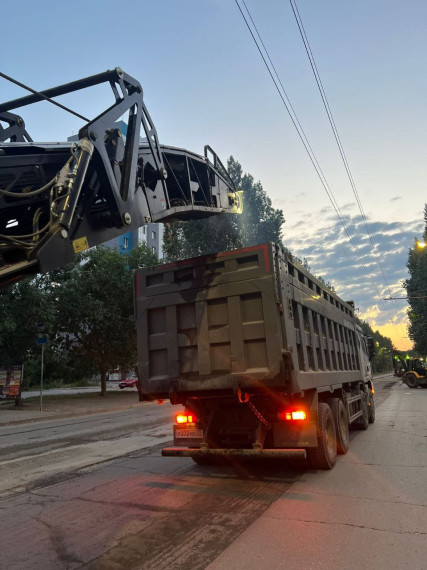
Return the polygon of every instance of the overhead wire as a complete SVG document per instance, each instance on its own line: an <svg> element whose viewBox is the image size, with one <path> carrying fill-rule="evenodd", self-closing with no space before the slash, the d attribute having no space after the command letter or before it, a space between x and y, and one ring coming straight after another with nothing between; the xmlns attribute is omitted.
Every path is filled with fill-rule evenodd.
<svg viewBox="0 0 427 570"><path fill-rule="evenodd" d="M381 294L366 266L359 252L357 245L355 244L344 220L343 215L335 198L324 174L310 145L303 129L291 104L286 103L289 99L277 73L263 41L246 4L245 0L242 0L251 21L274 71L278 79L277 83L256 38L240 5L238 0L234 0L241 14L259 52L266 68L287 111L302 143L319 178L346 234L350 244L371 283L372 287L377 291L377 295L381 300ZM278 81L283 89L284 96L279 88Z"/></svg>
<svg viewBox="0 0 427 570"><path fill-rule="evenodd" d="M390 286L381 265L379 256L367 223L366 217L358 191L347 159L344 149L326 94L314 57L298 8L296 0L289 0L310 64L324 106L328 117L329 122L343 162L358 207L361 214L366 233L368 237L374 256L387 291L390 297L392 297ZM390 311L388 305L386 310Z"/></svg>
<svg viewBox="0 0 427 570"><path fill-rule="evenodd" d="M295 0L290 0L291 7L303 41L310 64L329 120L342 160L350 182L369 240L377 261L381 274L390 294L390 289L380 263L376 248L367 224L366 217L358 191L351 172L341 140L329 104L317 67L299 11Z"/></svg>
<svg viewBox="0 0 427 570"><path fill-rule="evenodd" d="M85 122L89 122L89 119L67 107L55 101L51 98L47 96L43 93L35 90L28 86L1 72L0 71L0 76L7 80L24 89L36 95L54 105L85 121Z"/></svg>

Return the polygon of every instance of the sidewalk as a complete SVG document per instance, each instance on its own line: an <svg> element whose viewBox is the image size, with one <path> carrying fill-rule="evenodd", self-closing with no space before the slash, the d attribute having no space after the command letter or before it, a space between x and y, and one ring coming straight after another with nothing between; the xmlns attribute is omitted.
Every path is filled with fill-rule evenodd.
<svg viewBox="0 0 427 570"><path fill-rule="evenodd" d="M336 465L332 471L308 471L277 501L272 505L209 566L209 570L268 570L275 569L298 570L302 568L320 570L342 569L391 570L422 570L426 567L427 537L427 390L410 390L400 383L395 386L389 398L378 407L376 421L367 431L353 432L349 453L339 457Z"/></svg>
<svg viewBox="0 0 427 570"><path fill-rule="evenodd" d="M43 411L40 413L40 398L23 399L21 409L15 408L14 401L3 402L0 406L0 426L11 425L57 418L61 418L93 414L109 412L137 407L144 405L138 401L138 393L134 390L127 392L109 391L103 398L97 393L88 393L64 395L56 395L50 396L46 393L43 397Z"/></svg>

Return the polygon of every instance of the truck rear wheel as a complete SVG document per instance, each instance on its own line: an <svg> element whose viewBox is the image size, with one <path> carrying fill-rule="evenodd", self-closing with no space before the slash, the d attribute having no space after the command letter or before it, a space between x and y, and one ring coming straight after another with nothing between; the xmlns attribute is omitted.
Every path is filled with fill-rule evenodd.
<svg viewBox="0 0 427 570"><path fill-rule="evenodd" d="M362 414L355 422L355 427L360 430L367 430L369 426L369 418L368 403L368 399L367 395L364 391L361 395L361 408Z"/></svg>
<svg viewBox="0 0 427 570"><path fill-rule="evenodd" d="M307 448L307 458L310 465L316 469L332 469L336 462L337 450L337 444L334 420L330 406L328 404L321 402L318 408L317 431L317 448Z"/></svg>
<svg viewBox="0 0 427 570"><path fill-rule="evenodd" d="M405 382L409 388L414 389L415 389L418 387L419 383L417 377L413 374L407 374L405 377Z"/></svg>
<svg viewBox="0 0 427 570"><path fill-rule="evenodd" d="M346 408L343 402L340 398L331 398L330 405L334 421L336 433L337 453L342 455L347 453L350 441L348 419Z"/></svg>
<svg viewBox="0 0 427 570"><path fill-rule="evenodd" d="M371 392L369 396L368 413L368 420L371 424L375 422L375 403L374 398L372 393Z"/></svg>

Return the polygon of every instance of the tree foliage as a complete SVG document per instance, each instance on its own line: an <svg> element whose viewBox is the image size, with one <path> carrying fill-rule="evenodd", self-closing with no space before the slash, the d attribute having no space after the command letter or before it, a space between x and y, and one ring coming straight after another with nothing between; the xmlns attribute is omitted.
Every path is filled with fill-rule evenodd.
<svg viewBox="0 0 427 570"><path fill-rule="evenodd" d="M244 174L240 163L231 156L227 162L228 171L236 187L243 190L243 197L244 209L242 215L226 214L206 219L168 226L164 234L164 249L167 259L172 260L183 259L200 255L230 250L241 247L246 247L270 241L281 242L282 234L282 227L285 221L282 210L272 208L271 201L260 182L255 182L253 176L249 174Z"/></svg>
<svg viewBox="0 0 427 570"><path fill-rule="evenodd" d="M114 250L102 247L95 248L84 254L80 258L67 273L66 278L61 281L57 291L56 302L57 306L56 333L57 345L65 351L92 363L101 374L101 395L106 393L106 375L108 370L119 366L128 367L136 364L136 334L133 318L132 270L137 267L159 263L157 258L145 245L141 245L126 256Z"/></svg>
<svg viewBox="0 0 427 570"><path fill-rule="evenodd" d="M44 333L50 340L52 336L54 316L54 308L51 302L51 291L49 279L44 276L40 276L21 281L9 287L0 290L0 366L17 365L24 365L23 386L28 387L40 380L40 367L41 347L36 344L40 325L44 327ZM70 370L64 357L53 349L45 352L44 365L45 377L51 381L66 379Z"/></svg>
<svg viewBox="0 0 427 570"><path fill-rule="evenodd" d="M393 352L394 348L391 339L380 334L379 331L374 331L368 322L357 319L358 322L361 327L364 334L373 338L375 349L375 355L371 362L373 372L377 373L390 372L393 368Z"/></svg>
<svg viewBox="0 0 427 570"><path fill-rule="evenodd" d="M36 280L27 280L17 283L9 288L0 290L0 312L2 316L0 326L0 365L10 365L21 364L23 355L31 351L36 345L38 325L44 318L49 316L48 293L41 288Z"/></svg>
<svg viewBox="0 0 427 570"><path fill-rule="evenodd" d="M414 247L409 250L407 266L410 277L404 283L407 293L409 301L408 318L409 316L409 336L414 342L414 346L416 353L420 356L427 356L427 246L420 246L416 238ZM424 209L424 220L425 224L423 236L423 242L427 244L427 203Z"/></svg>
<svg viewBox="0 0 427 570"><path fill-rule="evenodd" d="M45 352L45 377L48 382L59 379L71 380L97 371L101 376L101 393L106 394L106 371L117 366L130 367L136 364L136 334L133 319L133 301L132 270L144 266L158 264L158 259L144 244L125 255L104 247L95 248L79 256L75 262L49 274L17 283L10 288L0 291L0 310L3 318L0 327L0 365L24 364L24 377L38 381L40 370L40 349L36 344L38 324L43 323L48 340L48 346Z"/></svg>

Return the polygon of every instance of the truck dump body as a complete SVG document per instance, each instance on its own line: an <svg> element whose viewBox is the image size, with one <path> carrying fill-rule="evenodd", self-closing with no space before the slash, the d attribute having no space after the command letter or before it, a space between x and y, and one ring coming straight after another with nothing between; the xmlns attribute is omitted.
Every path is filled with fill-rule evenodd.
<svg viewBox="0 0 427 570"><path fill-rule="evenodd" d="M148 398L169 398L171 393L192 396L220 393L235 393L239 388L246 393L258 394L270 391L291 394L314 388L322 389L362 379L361 358L364 347L353 316L353 306L343 301L287 254L272 243L139 270L135 275L135 299L138 334L139 374L143 392Z"/></svg>

